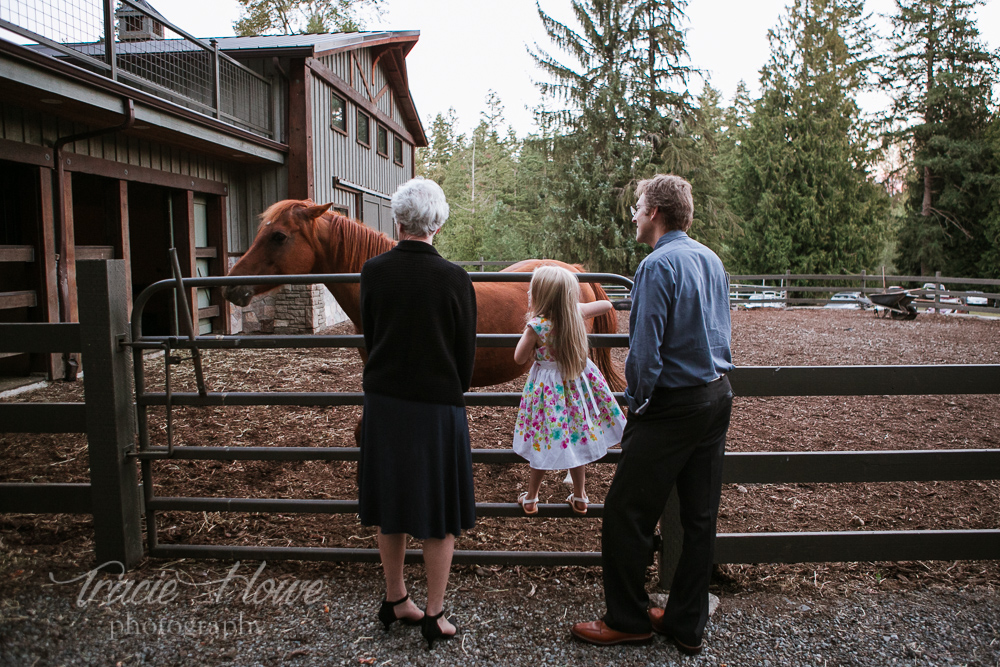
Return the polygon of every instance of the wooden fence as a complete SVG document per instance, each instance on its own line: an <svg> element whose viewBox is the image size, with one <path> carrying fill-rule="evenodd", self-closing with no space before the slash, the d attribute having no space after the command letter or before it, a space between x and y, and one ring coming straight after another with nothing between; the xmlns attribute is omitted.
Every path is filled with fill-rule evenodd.
<svg viewBox="0 0 1000 667"><path fill-rule="evenodd" d="M820 274L793 274L787 272L782 274L730 275L731 288L730 301L734 307L765 304L776 305L820 306L829 303L828 294L840 292L858 292L863 296L882 293L892 286L908 290L918 298L913 304L919 309L949 310L970 313L993 314L1000 313L1000 280L941 276L940 271L931 276L891 275L859 273L838 275ZM985 300L987 304L969 303L970 296L977 300ZM938 287L924 288L928 282Z"/></svg>
<svg viewBox="0 0 1000 667"><path fill-rule="evenodd" d="M943 277L939 271L933 276L919 276L872 274L863 271L858 274L760 274L730 275L730 303L733 308L749 307L822 306L831 302L828 296L840 292L858 291L862 296L881 293L893 286L912 291L919 296L913 304L917 309L969 313L1000 314L1000 280L953 277ZM472 271L499 270L515 263L511 261L487 261L481 256L479 260L454 262ZM627 297L627 292L613 286L606 286L605 290L612 300ZM968 302L969 296L977 300L987 300L985 304ZM922 289L928 282L940 287L933 289ZM863 299L858 307L873 307Z"/></svg>
<svg viewBox="0 0 1000 667"><path fill-rule="evenodd" d="M135 410L154 405L360 405L361 393L153 393L140 388L134 403L129 373L129 347L140 348L141 340L131 341L125 315L123 261L81 262L81 324L0 325L0 351L82 351L85 362L86 404L0 404L0 430L12 432L87 432L90 450L91 484L0 484L0 512L80 512L94 515L98 561L117 560L130 567L142 557L140 515L146 513L148 555L167 558L190 557L238 559L377 560L377 550L306 547L252 547L156 543L156 511L204 511L310 513L357 513L355 500L320 500L228 498L170 498L153 496L152 468L158 459L279 460L357 460L358 449L341 447L170 447L137 446ZM812 483L1000 480L1000 449L862 452L732 453L725 457L724 483ZM715 557L719 563L864 561L876 560L993 559L1000 557L1000 528L976 530L871 531L720 534ZM944 394L1000 395L1000 365L944 365L932 366L739 367L729 376L737 396L900 396ZM360 336L211 337L168 340L173 348L228 348L360 346ZM546 553L472 550L456 552L455 563L599 565L600 552ZM680 536L670 504L664 514L661 568L667 572L674 564ZM585 518L573 518L566 504L542 504L537 517L585 520L602 517L603 505L593 504ZM510 450L474 449L474 464L506 464L524 461ZM519 393L467 393L468 405L518 405ZM479 516L521 517L517 503L476 503ZM479 344L514 348L518 335L481 336ZM217 287L233 278L183 279L186 288ZM592 346L625 346L625 335L592 336ZM283 277L281 281L303 283L319 280L317 276ZM600 462L615 463L621 453L613 449ZM143 485L139 487L134 459L142 461ZM511 275L481 274L484 280L511 279ZM154 346L162 344L150 336L146 342ZM357 274L334 277L356 280ZM146 290L165 289L163 282Z"/></svg>

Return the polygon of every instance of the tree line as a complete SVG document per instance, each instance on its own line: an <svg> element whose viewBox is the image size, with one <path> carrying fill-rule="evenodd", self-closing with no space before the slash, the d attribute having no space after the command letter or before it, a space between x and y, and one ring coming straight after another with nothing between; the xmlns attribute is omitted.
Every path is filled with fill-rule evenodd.
<svg viewBox="0 0 1000 667"><path fill-rule="evenodd" d="M662 172L683 175L693 184L696 216L690 234L715 250L734 273L853 273L886 269L905 274L1000 278L1000 116L993 97L1000 59L983 44L973 14L986 0L896 0L888 34L877 35L862 0L794 0L769 36L772 53L760 72L760 94L753 98L742 83L729 104L707 83L700 96L692 97L689 85L703 74L689 62L684 39L686 0L572 0L575 23L562 24L537 8L554 52L538 47L529 50L543 76L539 86L545 100L535 111L537 131L521 139L505 124L502 101L492 92L473 132L458 133L455 111L435 116L429 127L429 147L418 150L417 172L440 183L453 211L436 242L449 259L513 260L531 257L551 257L584 264L589 270L631 274L648 249L635 243L630 210L637 180ZM864 112L858 100L877 92L890 101L878 112Z"/></svg>

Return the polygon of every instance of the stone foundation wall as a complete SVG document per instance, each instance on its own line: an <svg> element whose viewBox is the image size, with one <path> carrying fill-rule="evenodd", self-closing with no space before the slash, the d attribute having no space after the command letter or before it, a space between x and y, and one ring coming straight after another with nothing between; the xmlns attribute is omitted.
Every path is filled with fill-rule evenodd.
<svg viewBox="0 0 1000 667"><path fill-rule="evenodd" d="M347 319L346 315L324 285L286 285L276 292L267 296L255 298L250 305L242 309L233 308L233 332L248 334L311 334L321 331Z"/></svg>
<svg viewBox="0 0 1000 667"><path fill-rule="evenodd" d="M234 306L231 310L231 328L234 334L312 334L323 330L348 319L346 314L323 284L308 285L286 285L270 295L254 298L248 306L242 309ZM231 270L238 258L233 257L229 261Z"/></svg>

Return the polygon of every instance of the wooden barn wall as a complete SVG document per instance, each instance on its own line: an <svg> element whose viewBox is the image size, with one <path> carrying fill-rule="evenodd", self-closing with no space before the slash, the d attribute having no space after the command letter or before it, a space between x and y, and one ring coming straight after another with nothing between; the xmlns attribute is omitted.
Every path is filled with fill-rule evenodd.
<svg viewBox="0 0 1000 667"><path fill-rule="evenodd" d="M272 203L287 196L287 170L283 167L251 167L224 161L124 134L110 134L68 145L64 151L116 162L225 183L229 192L227 204L230 252L244 252L249 246L257 227L257 216ZM23 108L0 99L0 139L40 146L51 147L59 137L84 132L95 128L61 119L57 116Z"/></svg>
<svg viewBox="0 0 1000 667"><path fill-rule="evenodd" d="M347 100L347 135L330 128L332 87L318 77L312 77L314 169L315 200L347 207L351 216L360 219L363 214L356 195L333 187L333 178L336 177L389 197L399 185L407 181L413 170L411 144L404 139L403 166L395 164L392 159L392 145L393 131L389 130L388 157L379 156L376 149L377 118L370 123L370 147L357 142L357 106ZM370 48L320 57L321 62L344 80L350 82L353 74L354 89L367 99L373 100L387 81L380 66L372 77L372 54ZM377 101L379 110L391 117L400 125L405 126L392 94L387 92ZM352 55L356 58L361 71L355 65Z"/></svg>

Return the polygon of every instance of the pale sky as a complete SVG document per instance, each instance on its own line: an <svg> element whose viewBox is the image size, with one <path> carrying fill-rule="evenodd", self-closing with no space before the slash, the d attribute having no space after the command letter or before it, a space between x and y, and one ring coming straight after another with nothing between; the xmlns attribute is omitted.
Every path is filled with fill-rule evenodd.
<svg viewBox="0 0 1000 667"><path fill-rule="evenodd" d="M532 81L540 76L525 48L536 43L566 63L569 57L551 46L538 18L534 0L384 0L387 9L379 22L366 25L366 29L420 30L421 38L406 60L414 102L427 131L434 116L453 107L458 117L460 131L468 131L479 122L489 90L495 91L505 106L505 118L521 138L535 129L530 109L543 101ZM741 79L746 81L753 95L758 91L758 72L769 56L768 30L775 27L790 0L691 0L687 9L687 44L692 66L708 71L712 85L722 91L724 102L729 104ZM236 0L149 0L169 20L196 37L232 36L232 21L240 15ZM1000 0L990 0L979 12L978 28L986 44L993 49L1000 47ZM572 22L569 0L539 0L542 9L558 20ZM867 10L876 14L892 12L893 0L867 0ZM691 83L694 95L701 91L701 81Z"/></svg>

